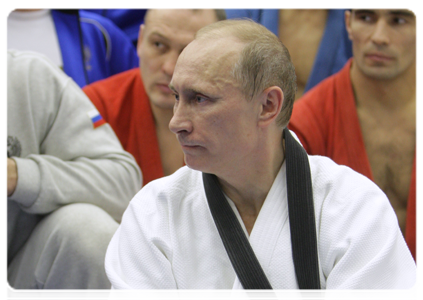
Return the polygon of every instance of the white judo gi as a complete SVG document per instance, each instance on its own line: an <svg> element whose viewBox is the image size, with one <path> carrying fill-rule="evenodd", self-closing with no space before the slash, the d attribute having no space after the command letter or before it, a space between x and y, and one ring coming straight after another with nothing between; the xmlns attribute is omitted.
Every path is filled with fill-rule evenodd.
<svg viewBox="0 0 423 300"><path fill-rule="evenodd" d="M223 289L242 288L229 259L209 209L203 185L202 173L184 166L172 175L149 183L134 197L125 213L121 224L108 247L105 266L108 277L114 289ZM347 167L337 165L327 157L309 156L312 179L318 246L318 252L321 287L325 289L399 289L412 287L416 279L416 266L402 236L395 213L383 192L370 180ZM249 238L252 247L273 289L297 289L291 246L287 201L286 178L286 167L284 162L264 202ZM227 198L247 236L247 232L233 202Z"/></svg>

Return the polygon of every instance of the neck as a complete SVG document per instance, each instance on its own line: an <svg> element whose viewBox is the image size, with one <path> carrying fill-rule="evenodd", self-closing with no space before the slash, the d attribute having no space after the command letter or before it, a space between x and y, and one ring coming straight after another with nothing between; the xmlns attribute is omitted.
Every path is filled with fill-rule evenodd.
<svg viewBox="0 0 423 300"><path fill-rule="evenodd" d="M390 79L376 79L370 78L362 73L354 64L353 62L350 73L356 101L357 108L373 110L375 109L387 111L396 111L415 101L416 93L416 73L415 66L410 68L396 78Z"/></svg>
<svg viewBox="0 0 423 300"><path fill-rule="evenodd" d="M279 135L275 136L271 139L267 139L267 142L257 144L259 145L250 158L245 160L240 167L235 170L231 170L230 173L218 176L222 189L225 193L235 204L242 217L245 213L250 216L254 216L255 220L280 169L285 157L284 152L284 147L282 143L282 132L280 131Z"/></svg>

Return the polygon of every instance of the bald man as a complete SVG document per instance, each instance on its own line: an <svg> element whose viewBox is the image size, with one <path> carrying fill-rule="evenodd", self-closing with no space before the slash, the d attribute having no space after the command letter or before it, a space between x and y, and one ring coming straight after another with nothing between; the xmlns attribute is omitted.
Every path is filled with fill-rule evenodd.
<svg viewBox="0 0 423 300"><path fill-rule="evenodd" d="M169 122L173 115L174 96L168 85L172 77L177 58L182 51L194 38L195 33L204 26L225 18L225 10L159 10L148 10L144 23L140 29L137 50L140 61L139 68L127 71L85 87L84 91L95 105L105 120L111 125L125 149L134 156L143 173L143 184L172 173L184 165L183 153L175 136L168 128Z"/></svg>

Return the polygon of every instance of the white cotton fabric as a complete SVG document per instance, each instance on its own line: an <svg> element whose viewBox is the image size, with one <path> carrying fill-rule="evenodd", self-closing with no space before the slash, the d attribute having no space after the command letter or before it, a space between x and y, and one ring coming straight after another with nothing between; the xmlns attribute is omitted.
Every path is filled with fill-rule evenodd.
<svg viewBox="0 0 423 300"><path fill-rule="evenodd" d="M23 51L34 51L45 55L57 66L62 67L63 65L60 47L54 22L50 10L42 9L43 10L21 12L23 11L12 11L7 18L7 45L8 49L15 49Z"/></svg>
<svg viewBox="0 0 423 300"><path fill-rule="evenodd" d="M125 213L121 224L109 245L106 257L106 272L114 289L222 289L243 288L236 276L219 235L208 206L203 186L202 173L183 167L172 175L149 183L134 197ZM370 180L346 167L337 165L327 157L309 156L312 177L318 245L321 287L325 289L397 289L413 287L416 277L416 266L401 234L395 213L383 192ZM260 211L249 240L262 267L274 289L298 289L292 257L286 191L286 167L284 163ZM229 201L243 226L235 205Z"/></svg>

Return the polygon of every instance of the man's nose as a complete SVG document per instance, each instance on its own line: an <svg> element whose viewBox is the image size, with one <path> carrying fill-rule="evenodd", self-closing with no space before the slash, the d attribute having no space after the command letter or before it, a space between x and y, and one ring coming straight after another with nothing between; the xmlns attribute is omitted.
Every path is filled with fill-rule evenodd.
<svg viewBox="0 0 423 300"><path fill-rule="evenodd" d="M380 45L384 45L389 44L390 40L390 35L389 30L390 32L390 27L386 20L382 18L380 18L375 25L375 27L371 37L372 41L376 44Z"/></svg>
<svg viewBox="0 0 423 300"><path fill-rule="evenodd" d="M192 132L193 126L192 121L190 115L190 110L189 105L180 100L176 103L175 103L173 116L169 124L169 127L172 132L176 134L179 134L184 132L188 133Z"/></svg>
<svg viewBox="0 0 423 300"><path fill-rule="evenodd" d="M172 51L173 52L169 52L162 66L162 69L164 73L171 77L173 75L176 63L179 56L179 53Z"/></svg>

